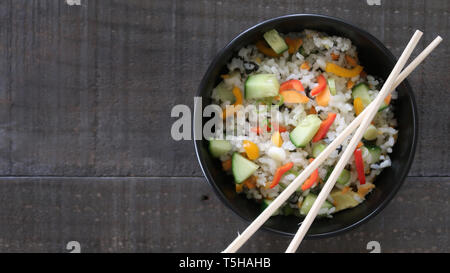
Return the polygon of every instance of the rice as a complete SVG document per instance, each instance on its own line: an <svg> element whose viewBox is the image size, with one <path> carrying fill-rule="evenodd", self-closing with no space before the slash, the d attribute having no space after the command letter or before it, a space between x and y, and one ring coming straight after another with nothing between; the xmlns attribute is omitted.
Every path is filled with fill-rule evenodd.
<svg viewBox="0 0 450 273"><path fill-rule="evenodd" d="M307 116L313 106L322 120L331 112L338 114L322 142L326 144L330 143L354 120L356 116L353 104L352 90L347 88L347 83L349 79L355 84L366 82L370 89L369 94L373 99L378 93L383 81L371 75L363 77L358 75L350 79L337 76L331 73L324 72L327 63L331 62L350 70L351 66L346 60L345 54L357 59L357 49L348 38L333 36L311 30L306 30L300 33L289 33L281 36L300 37L303 41L302 47L305 55L298 53L290 54L286 51L276 58L264 56L254 44L241 48L236 55L227 65L229 72L223 83L231 89L234 85L243 91L245 82L249 75L265 73L274 74L280 83L293 79L300 80L306 91L317 87L316 77L321 74L335 82L336 94L331 96L329 104L325 106L318 106L316 100L310 99L306 104L286 104L280 108L275 110L279 124L290 129L280 134L282 141L281 147L274 148L270 132L259 135L246 134L238 137L226 135L232 146L230 151L220 157L221 161L229 160L233 153L246 153L241 141L248 140L256 144L259 150L259 157L254 161L259 167L253 175L256 176L256 186L252 188L243 187L243 192L247 197L258 201L276 198L283 189L290 184L301 171L308 166L312 151L311 143L303 148L298 148L290 141L289 132ZM366 184L372 184L376 176L385 168L390 167L392 163L388 154L392 151L398 131L394 128L397 123L393 114L393 108L390 104L387 109L378 113L373 122L378 130L378 134L373 144L378 146L381 150L380 160L372 164L370 155L365 150L363 157L366 170ZM244 100L242 104L246 109L250 107L259 106L258 111L249 111L247 119L233 119L233 124L238 131L250 128L250 119L267 120L271 119L269 108L275 108L267 105L262 105L255 100ZM336 164L342 152L348 144L349 137L339 149L332 152L318 170L320 180L325 181L330 171ZM335 191L348 187L355 188L359 185L358 177L353 156L347 167L350 173L350 177L346 185L336 184ZM303 202L303 198L311 193L317 194L321 188L321 182L304 191L299 190L294 194L295 204L288 202L284 205L294 208ZM279 184L272 188L267 187L271 182L278 167L293 161L294 167L287 174L282 177ZM229 101L221 101L216 92L212 91L212 100L223 108L233 103ZM332 208L322 208L321 213L329 216L337 211L334 205ZM365 199L364 195L353 194L354 198L358 203L362 203ZM310 70L299 68L306 61L310 65ZM327 200L331 203L336 202L330 195ZM391 99L397 99L397 94L393 91ZM339 55L338 59L333 59L332 55Z"/></svg>

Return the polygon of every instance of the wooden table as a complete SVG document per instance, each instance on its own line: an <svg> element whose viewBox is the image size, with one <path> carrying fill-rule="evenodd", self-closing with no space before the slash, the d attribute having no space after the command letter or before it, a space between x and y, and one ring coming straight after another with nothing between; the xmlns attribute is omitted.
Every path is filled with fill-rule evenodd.
<svg viewBox="0 0 450 273"><path fill-rule="evenodd" d="M351 232L329 239L306 241L299 249L303 252L368 252L366 246L369 241L379 241L383 252L449 252L450 129L449 118L450 111L449 56L449 0L382 1L380 6L372 6L360 1L307 0L299 1L168 1L164 0L138 1L105 1L81 0L81 6L69 6L62 0L16 0L1 2L0 11L0 252L67 252L66 245L69 241L79 241L82 252L219 252L248 224L235 215L218 200L203 177L195 156L192 142L171 140L170 129L175 119L170 117L170 109L177 104L187 104L190 108L200 80L212 58L224 45L243 30L268 18L291 13L319 13L340 17L365 29L381 40L397 57L416 28L425 32L417 49L422 49L439 33L445 40L409 79L417 98L420 123L419 143L414 163L404 185L394 200L375 218ZM290 239L261 230L241 250L252 252L283 252Z"/></svg>

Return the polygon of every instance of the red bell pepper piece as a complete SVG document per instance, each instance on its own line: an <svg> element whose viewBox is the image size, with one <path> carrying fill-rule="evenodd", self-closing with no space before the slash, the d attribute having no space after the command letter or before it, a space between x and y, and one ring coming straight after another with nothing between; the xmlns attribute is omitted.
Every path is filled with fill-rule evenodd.
<svg viewBox="0 0 450 273"><path fill-rule="evenodd" d="M322 74L317 77L317 81L319 85L310 91L311 96L315 96L322 92L326 88L327 84L327 82L324 76Z"/></svg>
<svg viewBox="0 0 450 273"><path fill-rule="evenodd" d="M293 79L284 82L280 85L279 92L281 92L287 90L293 90L300 91L300 92L304 91L304 88L302 84L299 80Z"/></svg>
<svg viewBox="0 0 450 273"><path fill-rule="evenodd" d="M328 117L323 121L322 122L319 128L319 129L315 135L312 140L313 143L318 141L324 138L328 131L330 127L333 123L337 115L336 113L328 113Z"/></svg>
<svg viewBox="0 0 450 273"><path fill-rule="evenodd" d="M318 169L316 169L306 181L302 184L301 189L303 191L305 191L310 188L315 184L318 182L319 174ZM312 162L314 159L312 158L308 161Z"/></svg>
<svg viewBox="0 0 450 273"><path fill-rule="evenodd" d="M362 152L360 148L357 148L354 152L355 163L359 181L361 186L362 185L365 184L365 179L364 164L362 156Z"/></svg>
<svg viewBox="0 0 450 273"><path fill-rule="evenodd" d="M294 166L293 162L290 162L278 168L275 173L274 177L269 187L272 188L276 186L279 182L282 176L289 170Z"/></svg>

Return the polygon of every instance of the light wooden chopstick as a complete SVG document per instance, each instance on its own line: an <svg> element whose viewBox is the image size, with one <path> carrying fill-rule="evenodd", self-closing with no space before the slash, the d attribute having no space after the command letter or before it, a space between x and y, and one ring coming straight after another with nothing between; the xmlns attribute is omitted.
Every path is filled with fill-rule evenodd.
<svg viewBox="0 0 450 273"><path fill-rule="evenodd" d="M280 194L252 223L248 226L246 230L235 239L222 253L231 253L237 251L259 228L292 194L311 173L336 149L338 145L343 142L350 133L352 133L361 122L363 118L370 108L371 107L367 107L333 142L329 144L326 148L312 163L308 165L302 173L284 190ZM399 77L400 81L396 81L396 85L400 84L401 80L407 77L410 72L415 68L411 67L408 71L405 69L407 73L400 75L404 78ZM416 59L416 66L427 56L422 54L423 59L419 59L420 55Z"/></svg>
<svg viewBox="0 0 450 273"><path fill-rule="evenodd" d="M376 114L382 102L385 98L395 87L395 79L403 80L405 78L399 78L399 73L414 49L422 34L418 30L408 44L404 51L378 95L370 104L368 112L364 114L363 120L344 152L328 179L307 215L303 221L299 229L285 252L290 253L295 252L303 239L319 211L322 205L334 186L338 177L347 163L361 138ZM424 59L442 39L439 36L434 42L421 53ZM410 73L420 62L420 58L418 62L411 62L411 68L404 71L406 73Z"/></svg>

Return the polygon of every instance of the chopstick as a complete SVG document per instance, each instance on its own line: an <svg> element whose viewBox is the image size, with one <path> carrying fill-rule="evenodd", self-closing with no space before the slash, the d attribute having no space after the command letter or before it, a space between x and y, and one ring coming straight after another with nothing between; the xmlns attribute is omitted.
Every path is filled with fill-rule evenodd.
<svg viewBox="0 0 450 273"><path fill-rule="evenodd" d="M370 123L372 121L385 97L394 89L395 85L394 79L399 77L399 81L405 79L400 77L399 72L405 64L419 40L422 33L416 30L416 33L408 44L404 51L378 95L372 102L369 110L364 116L363 120L334 169L328 179L307 215L303 221L299 229L285 252L290 253L295 252L303 239L319 211L322 205L334 186L338 177L347 163L356 147ZM421 54L423 58L429 54L442 39L439 36L431 46L432 47L427 47ZM410 73L417 66L419 62L412 62L411 67L404 71L404 74Z"/></svg>
<svg viewBox="0 0 450 273"><path fill-rule="evenodd" d="M360 115L356 117L344 131L331 143L320 154L313 162L308 165L300 175L295 178L287 188L283 190L277 198L253 221L222 253L232 253L237 251L264 223L292 194L301 184L337 147L341 143L345 140L348 135L354 131L361 122L363 118L371 107L367 106ZM415 67L411 67L413 63L417 66L429 53L427 54L422 54L417 57L415 61L408 66L409 70L405 68L405 72L396 82L396 86L405 78L408 76Z"/></svg>

